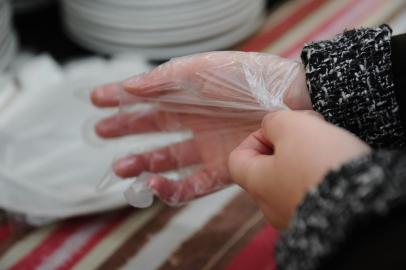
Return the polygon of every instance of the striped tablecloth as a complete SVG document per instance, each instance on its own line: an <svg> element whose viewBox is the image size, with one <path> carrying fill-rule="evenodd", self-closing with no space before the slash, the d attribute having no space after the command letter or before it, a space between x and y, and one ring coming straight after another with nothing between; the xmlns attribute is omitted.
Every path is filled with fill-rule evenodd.
<svg viewBox="0 0 406 270"><path fill-rule="evenodd" d="M5 222L0 226L0 269L75 269L79 270L104 269L133 269L137 270L162 269L274 269L273 248L278 235L266 222L251 200L236 187L232 187L223 191L191 203L181 208L170 208L158 202L146 210L126 209L106 214L72 219L40 228L20 227L11 226ZM306 42L329 38L344 30L358 26L372 26L386 22L393 27L396 33L406 32L406 5L403 0L339 0L333 1L309 0L307 1L285 1L279 6L274 8L263 28L254 36L240 47L241 50L269 52L291 58L298 58L301 49Z"/></svg>

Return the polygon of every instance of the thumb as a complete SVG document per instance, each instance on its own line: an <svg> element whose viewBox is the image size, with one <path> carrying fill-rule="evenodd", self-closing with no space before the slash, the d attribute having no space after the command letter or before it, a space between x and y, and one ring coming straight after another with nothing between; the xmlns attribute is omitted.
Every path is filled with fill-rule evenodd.
<svg viewBox="0 0 406 270"><path fill-rule="evenodd" d="M123 88L128 92L135 95L145 97L156 97L165 94L181 90L181 82L189 77L198 67L200 62L198 57L190 56L181 57L172 59L162 64L149 72L139 75L134 76L122 82Z"/></svg>
<svg viewBox="0 0 406 270"><path fill-rule="evenodd" d="M141 74L136 75L127 79L122 82L122 86L124 90L131 94L138 96L145 97L155 97L163 94L168 91L175 90L176 86L174 78L176 71L173 62L168 62L159 66L151 71Z"/></svg>
<svg viewBox="0 0 406 270"><path fill-rule="evenodd" d="M280 141L296 131L298 124L303 113L292 111L277 111L269 113L263 118L262 125L263 134L268 141L275 145L277 145Z"/></svg>
<svg viewBox="0 0 406 270"><path fill-rule="evenodd" d="M237 147L230 153L228 161L228 167L231 178L239 185L243 188L248 191L251 189L249 179L251 179L256 172L255 168L258 163L265 159L267 160L267 165L268 169L271 169L273 162L273 147L268 142L265 138L261 130L257 130L251 134Z"/></svg>

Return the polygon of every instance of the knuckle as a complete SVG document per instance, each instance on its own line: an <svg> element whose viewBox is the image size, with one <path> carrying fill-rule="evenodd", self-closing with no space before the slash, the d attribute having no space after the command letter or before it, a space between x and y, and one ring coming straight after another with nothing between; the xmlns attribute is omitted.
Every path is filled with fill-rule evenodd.
<svg viewBox="0 0 406 270"><path fill-rule="evenodd" d="M264 118L263 123L264 128L266 129L276 126L284 125L283 124L289 116L290 113L288 111L284 111L280 110L279 111L275 111L267 114Z"/></svg>

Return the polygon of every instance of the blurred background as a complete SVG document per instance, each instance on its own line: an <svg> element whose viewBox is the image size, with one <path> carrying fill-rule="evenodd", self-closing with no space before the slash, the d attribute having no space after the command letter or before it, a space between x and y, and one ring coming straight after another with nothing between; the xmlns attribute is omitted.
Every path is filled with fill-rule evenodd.
<svg viewBox="0 0 406 270"><path fill-rule="evenodd" d="M297 60L304 43L330 38L346 29L387 23L393 28L394 34L406 32L406 4L404 0L119 0L0 0L0 209L0 269L275 269L274 246L278 234L266 222L251 200L235 186L178 208L171 208L158 202L146 210L128 208L122 194L129 184L122 182L105 191L97 193L95 188L99 180L108 174L112 159L131 148L160 145L160 139L143 138L119 140L107 143L93 133L93 123L115 110L100 110L93 108L88 100L88 94L93 87L107 82L116 81L144 72L173 57L214 50L262 51Z"/></svg>
<svg viewBox="0 0 406 270"><path fill-rule="evenodd" d="M198 52L230 48L242 41L255 32L264 21L264 11L278 1L255 0L251 1L233 0L219 1L215 0L201 1L179 0L155 1L136 1L126 0L110 1L106 0L92 1L82 1L78 0L68 1L37 0L33 1L23 0L11 0L11 4L14 12L14 23L20 43L20 47L37 53L46 52L59 61L94 54L111 55L125 52L138 53L150 60L164 60L174 57Z"/></svg>

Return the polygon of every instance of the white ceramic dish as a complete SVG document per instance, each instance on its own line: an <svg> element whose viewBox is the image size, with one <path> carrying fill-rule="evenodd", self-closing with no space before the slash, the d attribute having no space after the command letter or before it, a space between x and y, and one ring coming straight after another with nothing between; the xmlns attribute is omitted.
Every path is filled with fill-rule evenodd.
<svg viewBox="0 0 406 270"><path fill-rule="evenodd" d="M164 6L158 7L160 6L140 6L136 4L138 2L132 2L125 4L115 1L108 1L101 3L96 0L87 1L73 0L63 0L66 1L71 1L75 2L80 5L84 8L92 9L98 12L111 13L115 15L121 15L132 14L134 11L136 15L148 15L155 14L164 15L183 14L186 12L187 14L197 12L202 9L207 8L212 8L213 5L219 4L218 0L195 1L187 3L171 4L167 4ZM232 0L224 0L224 2L234 1Z"/></svg>
<svg viewBox="0 0 406 270"><path fill-rule="evenodd" d="M63 18L65 27L74 40L88 49L104 53L111 54L129 51L140 53L152 59L164 59L186 54L210 50L216 50L229 47L239 42L255 30L254 26L258 28L264 8L265 0L255 0L251 1L241 0L207 0L203 1L193 0L155 0L151 1L143 0L90 0L86 1L80 0L63 0Z"/></svg>
<svg viewBox="0 0 406 270"><path fill-rule="evenodd" d="M220 20L197 26L180 29L176 29L165 31L135 31L103 27L96 25L81 23L79 19L73 20L67 20L71 29L80 29L81 33L86 33L89 37L93 37L101 40L112 41L116 43L127 44L139 46L153 46L157 44L160 46L168 46L178 44L194 42L201 40L206 40L210 38L230 31L237 27L240 27L247 19L259 16L261 10L258 6L260 5L261 1L256 1L232 16L226 17Z"/></svg>
<svg viewBox="0 0 406 270"><path fill-rule="evenodd" d="M177 28L182 28L207 23L225 17L227 17L239 11L248 4L247 2L239 0L228 0L217 4L215 10L212 6L193 13L182 13L174 15L169 14L155 15L146 14L142 12L139 14L132 13L127 15L101 12L99 12L93 9L85 8L79 5L74 1L67 2L65 6L65 12L69 15L75 15L82 18L87 23L92 23L103 26L114 27L123 29L146 30L161 30Z"/></svg>
<svg viewBox="0 0 406 270"><path fill-rule="evenodd" d="M118 0L113 2L122 5L128 5L146 8L164 7L176 5L190 4L191 3L199 2L202 0ZM113 0L97 0L98 3L110 4Z"/></svg>
<svg viewBox="0 0 406 270"><path fill-rule="evenodd" d="M176 46L160 47L147 47L127 46L120 44L111 42L107 42L88 37L86 34L83 34L79 31L71 31L67 25L68 32L72 38L85 47L89 49L108 54L118 54L124 52L135 52L143 55L153 60L162 60L174 57L196 53L215 50L226 49L238 42L246 38L254 32L263 22L263 17L253 20L234 30L222 35L209 40L207 40L195 43L184 44Z"/></svg>

